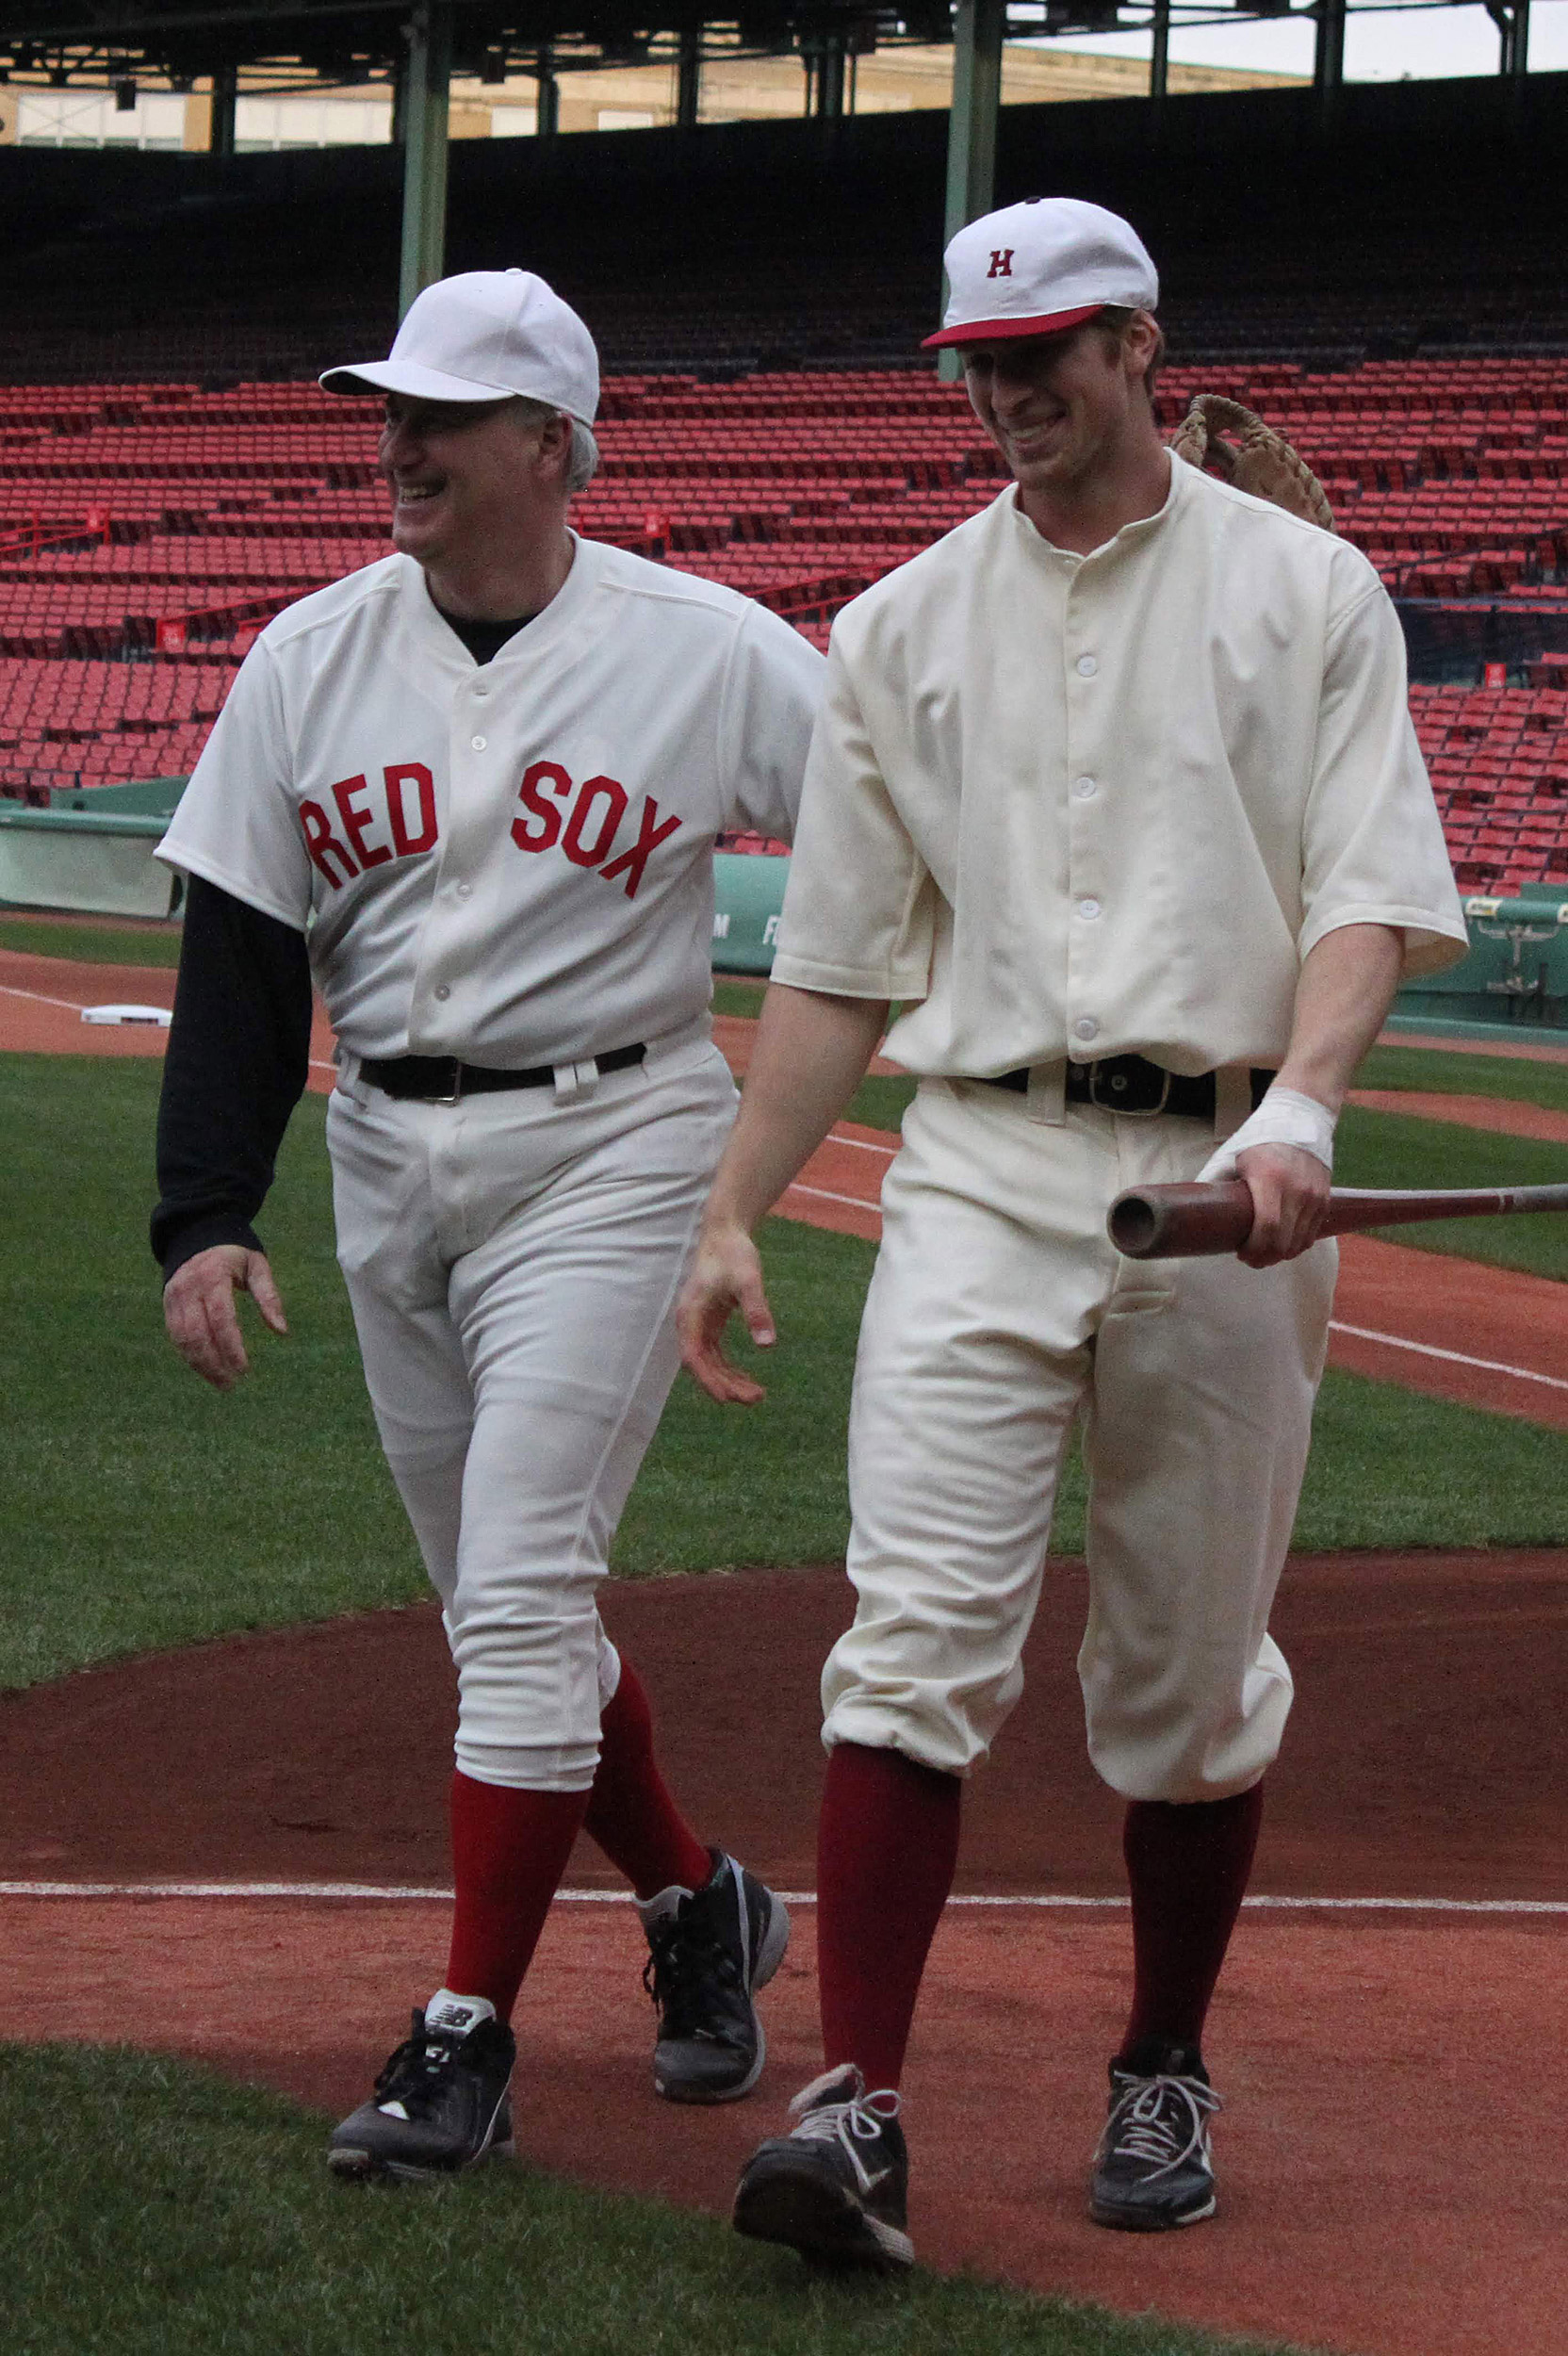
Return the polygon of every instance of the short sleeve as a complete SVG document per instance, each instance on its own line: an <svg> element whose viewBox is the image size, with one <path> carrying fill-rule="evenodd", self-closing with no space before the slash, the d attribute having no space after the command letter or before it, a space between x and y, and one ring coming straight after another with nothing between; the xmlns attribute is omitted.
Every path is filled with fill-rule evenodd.
<svg viewBox="0 0 1568 2356"><path fill-rule="evenodd" d="M264 638L247 655L155 855L165 862L204 878L259 911L303 931L312 908L312 871L291 789L291 750L275 660Z"/></svg>
<svg viewBox="0 0 1568 2356"><path fill-rule="evenodd" d="M727 826L790 843L794 838L806 757L823 688L824 658L798 631L761 606L753 604L741 622L727 680L720 720L720 781Z"/></svg>
<svg viewBox="0 0 1568 2356"><path fill-rule="evenodd" d="M1302 957L1325 933L1352 923L1378 923L1405 931L1406 978L1443 970L1465 954L1467 933L1437 810L1410 714L1403 637L1392 604L1380 585L1362 595L1331 627L1303 838L1303 921L1298 946Z"/></svg>
<svg viewBox="0 0 1568 2356"><path fill-rule="evenodd" d="M812 737L796 840L778 932L773 976L780 982L833 994L913 1001L924 998L929 989L934 931L935 887L896 810L880 769L852 679L836 643L830 646L825 701Z"/></svg>

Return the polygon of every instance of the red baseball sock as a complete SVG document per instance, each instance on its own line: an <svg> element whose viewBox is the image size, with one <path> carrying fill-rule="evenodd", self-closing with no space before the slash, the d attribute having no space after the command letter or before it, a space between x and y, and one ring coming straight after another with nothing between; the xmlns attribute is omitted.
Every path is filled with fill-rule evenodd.
<svg viewBox="0 0 1568 2356"><path fill-rule="evenodd" d="M957 1852L962 1792L960 1778L913 1761L894 1750L842 1743L831 1750L819 1827L818 1872L818 1967L825 2066L858 2062L870 2090L897 2086L927 1953L951 1885Z"/></svg>
<svg viewBox="0 0 1568 2356"><path fill-rule="evenodd" d="M487 1998L503 2022L509 2018L585 1811L589 1793L514 1789L478 1782L458 1770L452 1774L450 1817L456 1899L446 1986L454 1993Z"/></svg>
<svg viewBox="0 0 1568 2356"><path fill-rule="evenodd" d="M632 1666L622 1657L620 1684L601 1716L601 1752L583 1824L588 1834L630 1883L638 1898L646 1899L670 1887L701 1888L713 1874L713 1857L686 1824L663 1780L654 1753L652 1715L646 1693Z"/></svg>
<svg viewBox="0 0 1568 2356"><path fill-rule="evenodd" d="M1135 1992L1119 2059L1128 2059L1141 2039L1155 2038L1199 2047L1209 2004L1250 1873L1262 1816L1262 1784L1239 1795L1213 1803L1130 1802L1126 1812L1123 1845L1132 1895Z"/></svg>

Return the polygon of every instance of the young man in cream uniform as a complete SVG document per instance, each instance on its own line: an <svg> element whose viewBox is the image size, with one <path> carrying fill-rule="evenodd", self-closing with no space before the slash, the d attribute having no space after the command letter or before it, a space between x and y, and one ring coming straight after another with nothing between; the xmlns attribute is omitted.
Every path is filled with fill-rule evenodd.
<svg viewBox="0 0 1568 2356"><path fill-rule="evenodd" d="M1461 956L1465 930L1409 717L1398 624L1374 570L1348 543L1172 460L1157 432L1149 382L1162 348L1154 266L1129 224L1089 204L1053 199L1011 206L970 225L950 244L944 343L961 352L971 401L1014 477L996 502L851 603L836 621L770 991L735 1133L720 1169L679 1316L688 1365L719 1399L760 1396L722 1353L723 1325L738 1305L758 1341L774 1336L751 1232L847 1101L898 1002L887 1051L922 1080L883 1191L884 1235L862 1326L849 1438L856 1617L824 1671L827 1774L819 1843L819 1958L825 2071L796 2098L794 2130L761 2146L740 2183L737 2227L816 2255L909 2263L899 2082L919 1982L955 1867L962 1784L1016 1702L1063 1448L1080 1418L1090 1481L1088 1620L1079 1661L1092 1762L1124 1801L1135 1972L1089 2200L1102 2225L1151 2231L1198 2222L1216 2208L1203 2020L1246 1885L1292 1681L1266 1625L1296 1509L1333 1288L1336 1247L1320 1236L1338 1105L1400 979ZM1129 1264L1108 1243L1104 1214L1121 1187L1240 1172L1256 1213L1241 1259Z"/></svg>

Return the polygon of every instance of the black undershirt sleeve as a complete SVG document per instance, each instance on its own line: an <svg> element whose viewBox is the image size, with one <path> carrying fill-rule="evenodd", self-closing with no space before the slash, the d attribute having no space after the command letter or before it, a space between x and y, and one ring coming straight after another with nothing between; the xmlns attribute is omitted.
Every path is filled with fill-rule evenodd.
<svg viewBox="0 0 1568 2356"><path fill-rule="evenodd" d="M157 1204L151 1219L151 1246L167 1281L185 1261L215 1244L233 1243L261 1249L252 1225L271 1183L279 1145L307 1077L312 1002L307 955L302 934L194 875L188 882L175 1000L163 1072L156 1141Z"/></svg>

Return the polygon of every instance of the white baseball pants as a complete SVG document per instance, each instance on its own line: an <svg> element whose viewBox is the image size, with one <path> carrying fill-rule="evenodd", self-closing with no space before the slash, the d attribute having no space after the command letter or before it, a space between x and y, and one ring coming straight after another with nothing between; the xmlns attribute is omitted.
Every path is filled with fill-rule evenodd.
<svg viewBox="0 0 1568 2356"><path fill-rule="evenodd" d="M1037 1602L1058 1469L1074 1421L1081 1416L1091 1493L1088 1519L1089 1616L1078 1661L1091 1759L1105 1781L1129 1799L1217 1800L1251 1787L1275 1757L1293 1693L1289 1670L1266 1626L1298 1500L1338 1261L1332 1241L1265 1272L1226 1258L1139 1263L1120 1259L1103 1230L1107 1205L1122 1186L1192 1179L1215 1145L1211 1124L1191 1119L1129 1117L1070 1104L1041 1119L1022 1097L975 1082L923 1083L883 1192L884 1235L862 1325L850 1420L851 1574L858 1612L824 1669L825 1742L894 1747L936 1768L962 1774L985 1754L1023 1687L1019 1657Z"/></svg>
<svg viewBox="0 0 1568 2356"><path fill-rule="evenodd" d="M708 1186L732 1121L737 1094L723 1058L706 1039L650 1055L644 1066L599 1076L586 1095L563 1103L549 1087L474 1096L453 1105L395 1100L345 1071L328 1112L338 1245L382 1443L439 1597L460 1683L456 1763L476 1780L527 1789L581 1791L593 1783L601 1705L614 1693L620 1665L600 1627L595 1600L612 1537L679 1364L672 1311Z"/></svg>

